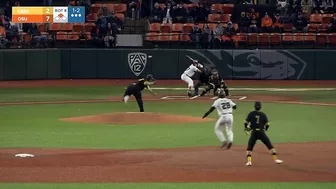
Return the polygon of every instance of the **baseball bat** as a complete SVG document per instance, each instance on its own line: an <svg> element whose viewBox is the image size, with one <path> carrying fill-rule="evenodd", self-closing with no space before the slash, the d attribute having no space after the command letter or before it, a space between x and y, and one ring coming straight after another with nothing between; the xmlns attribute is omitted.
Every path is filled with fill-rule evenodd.
<svg viewBox="0 0 336 189"><path fill-rule="evenodd" d="M186 55L186 57L193 61L196 61L190 57L191 56Z"/></svg>

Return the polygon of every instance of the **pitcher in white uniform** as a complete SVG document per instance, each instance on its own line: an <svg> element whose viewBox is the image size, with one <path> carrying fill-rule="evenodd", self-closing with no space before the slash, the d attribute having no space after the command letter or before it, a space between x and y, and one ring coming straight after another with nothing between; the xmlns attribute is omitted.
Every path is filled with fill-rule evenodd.
<svg viewBox="0 0 336 189"><path fill-rule="evenodd" d="M216 122L215 129L215 133L218 138L222 143L221 148L223 148L227 146L227 149L230 149L232 145L234 135L232 131L233 123L233 117L232 112L233 114L233 109L237 109L237 105L230 99L226 98L226 94L224 90L220 89L218 93L218 97L219 97L213 104L209 111L204 114L203 119L209 115L213 110L217 109L217 110L219 117L218 121ZM227 135L227 139L225 138L224 133L223 134L225 128L225 130Z"/></svg>
<svg viewBox="0 0 336 189"><path fill-rule="evenodd" d="M194 86L194 83L192 79L193 75L197 72L201 72L199 68L203 68L203 64L202 66L197 60L192 60L193 62L193 64L192 64L185 70L181 76L181 79L188 84L188 90L187 92L189 97L193 96L192 95L192 90Z"/></svg>

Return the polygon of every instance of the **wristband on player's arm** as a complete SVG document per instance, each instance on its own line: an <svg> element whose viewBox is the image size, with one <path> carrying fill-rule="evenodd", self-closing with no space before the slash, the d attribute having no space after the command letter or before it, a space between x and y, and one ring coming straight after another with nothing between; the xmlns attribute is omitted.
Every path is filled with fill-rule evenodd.
<svg viewBox="0 0 336 189"><path fill-rule="evenodd" d="M249 128L248 127L248 122L246 120L244 123L245 129Z"/></svg>

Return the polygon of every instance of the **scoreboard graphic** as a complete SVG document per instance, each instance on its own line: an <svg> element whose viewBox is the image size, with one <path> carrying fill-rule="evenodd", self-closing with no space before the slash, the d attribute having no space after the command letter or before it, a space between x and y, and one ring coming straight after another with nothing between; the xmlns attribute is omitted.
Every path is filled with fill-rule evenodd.
<svg viewBox="0 0 336 189"><path fill-rule="evenodd" d="M12 7L12 22L17 23L84 23L85 21L85 9L84 7L76 6L71 6L69 7Z"/></svg>

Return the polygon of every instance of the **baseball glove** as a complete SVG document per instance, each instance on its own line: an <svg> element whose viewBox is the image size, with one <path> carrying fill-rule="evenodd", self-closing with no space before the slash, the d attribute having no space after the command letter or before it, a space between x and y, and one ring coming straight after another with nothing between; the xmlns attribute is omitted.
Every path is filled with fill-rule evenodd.
<svg viewBox="0 0 336 189"><path fill-rule="evenodd" d="M248 126L248 127L245 128L244 131L246 134L246 135L250 135L252 129Z"/></svg>

